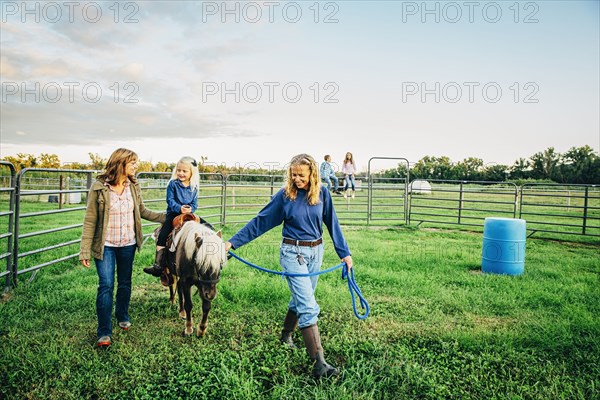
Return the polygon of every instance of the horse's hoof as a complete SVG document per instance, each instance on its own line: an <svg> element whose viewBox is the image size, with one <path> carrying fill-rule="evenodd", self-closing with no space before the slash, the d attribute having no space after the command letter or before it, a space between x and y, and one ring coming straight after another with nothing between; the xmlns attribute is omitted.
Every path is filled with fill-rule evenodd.
<svg viewBox="0 0 600 400"><path fill-rule="evenodd" d="M197 329L196 334L197 337L204 337L206 332L206 328L202 329Z"/></svg>
<svg viewBox="0 0 600 400"><path fill-rule="evenodd" d="M180 313L179 311L179 317L182 319L186 319L186 315L185 311L181 311Z"/></svg>
<svg viewBox="0 0 600 400"><path fill-rule="evenodd" d="M191 334L192 336L193 330L187 331L189 330L185 329L184 330L182 333L183 336L185 337L189 337Z"/></svg>

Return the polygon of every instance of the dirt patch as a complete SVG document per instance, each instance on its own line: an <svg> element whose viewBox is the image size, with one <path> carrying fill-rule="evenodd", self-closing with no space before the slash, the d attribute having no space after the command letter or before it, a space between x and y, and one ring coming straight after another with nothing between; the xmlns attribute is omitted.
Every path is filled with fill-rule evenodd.
<svg viewBox="0 0 600 400"><path fill-rule="evenodd" d="M0 303L4 303L10 301L10 300L12 297L12 296L11 292L4 292L0 298Z"/></svg>
<svg viewBox="0 0 600 400"><path fill-rule="evenodd" d="M508 326L514 324L515 320L513 318L493 317L478 315L469 313L465 315L467 320L469 320L476 327L483 328L487 331L489 327L495 329Z"/></svg>

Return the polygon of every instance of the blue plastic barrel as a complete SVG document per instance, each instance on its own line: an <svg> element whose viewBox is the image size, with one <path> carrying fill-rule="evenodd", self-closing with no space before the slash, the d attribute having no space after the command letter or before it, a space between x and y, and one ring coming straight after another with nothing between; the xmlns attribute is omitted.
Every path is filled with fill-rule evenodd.
<svg viewBox="0 0 600 400"><path fill-rule="evenodd" d="M526 221L522 219L502 218L485 218L484 225L482 255L482 271L485 273L491 273L513 275L521 275L524 271L524 265L526 241Z"/></svg>

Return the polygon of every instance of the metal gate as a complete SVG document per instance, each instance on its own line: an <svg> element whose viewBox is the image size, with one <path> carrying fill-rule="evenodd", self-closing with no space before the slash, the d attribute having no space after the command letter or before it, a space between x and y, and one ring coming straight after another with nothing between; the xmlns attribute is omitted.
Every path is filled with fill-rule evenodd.
<svg viewBox="0 0 600 400"><path fill-rule="evenodd" d="M0 260L5 260L5 268L0 268L0 280L4 279L4 290L6 291L11 287L14 274L13 264L14 254L14 230L16 179L16 170L13 164L5 161L0 161L1 169L8 168L9 174L7 181L3 181L0 190L0 197L3 201L0 210L0 217L2 229L0 232L0 242L6 241L6 253L0 254Z"/></svg>

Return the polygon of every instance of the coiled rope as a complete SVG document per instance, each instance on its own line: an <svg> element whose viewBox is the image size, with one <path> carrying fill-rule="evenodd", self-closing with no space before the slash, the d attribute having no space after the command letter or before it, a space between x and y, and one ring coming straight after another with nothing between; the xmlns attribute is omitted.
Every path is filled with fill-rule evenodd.
<svg viewBox="0 0 600 400"><path fill-rule="evenodd" d="M347 281L352 301L354 314L360 320L366 319L370 312L370 306L362 294L355 280L353 267L350 269L350 273L348 276L348 268L342 268L342 279ZM240 257L231 251L227 252L234 258L251 267L261 271L285 277L307 277L321 275L333 271L346 265L345 261L328 269L312 273L290 273L283 271L278 271L267 269L252 263ZM360 305L364 311L362 315L358 312L356 304L356 297L358 297L360 301Z"/></svg>

